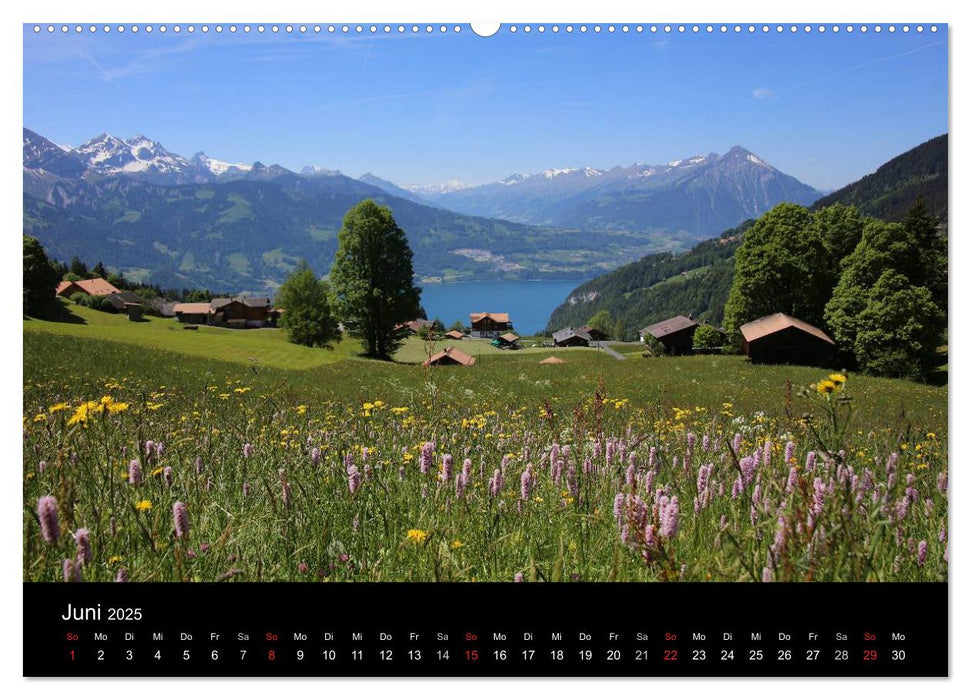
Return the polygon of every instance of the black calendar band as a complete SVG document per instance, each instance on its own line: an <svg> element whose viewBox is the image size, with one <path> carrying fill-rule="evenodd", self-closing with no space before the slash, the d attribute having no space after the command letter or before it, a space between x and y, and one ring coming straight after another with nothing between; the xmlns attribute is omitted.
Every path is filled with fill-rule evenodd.
<svg viewBox="0 0 971 700"><path fill-rule="evenodd" d="M882 583L878 584L510 583L418 584L406 583L58 584L24 583L24 676L259 676L354 677L377 676L584 676L813 677L948 676L948 584Z"/></svg>

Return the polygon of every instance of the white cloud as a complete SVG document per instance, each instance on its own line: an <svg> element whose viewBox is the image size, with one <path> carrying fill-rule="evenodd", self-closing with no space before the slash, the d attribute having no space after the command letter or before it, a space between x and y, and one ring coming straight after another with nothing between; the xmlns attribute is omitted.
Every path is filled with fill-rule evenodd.
<svg viewBox="0 0 971 700"><path fill-rule="evenodd" d="M756 99L761 99L771 97L775 94L772 90L767 88L760 87L756 88L752 91L752 97Z"/></svg>

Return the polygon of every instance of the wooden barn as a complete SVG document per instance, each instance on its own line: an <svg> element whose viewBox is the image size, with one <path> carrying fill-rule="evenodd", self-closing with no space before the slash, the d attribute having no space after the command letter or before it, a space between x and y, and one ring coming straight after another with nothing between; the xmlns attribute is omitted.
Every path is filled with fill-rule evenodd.
<svg viewBox="0 0 971 700"><path fill-rule="evenodd" d="M781 313L776 313L742 325L739 329L743 338L743 350L753 363L776 364L827 365L834 359L835 343L827 334L818 328L797 318Z"/></svg>
<svg viewBox="0 0 971 700"><path fill-rule="evenodd" d="M590 327L585 325L586 326L581 326L578 330L582 331L589 335L592 341L603 341L607 340L607 334L595 328Z"/></svg>
<svg viewBox="0 0 971 700"><path fill-rule="evenodd" d="M454 340L459 341L463 340L465 336L461 331L456 330L452 330L445 333L445 337Z"/></svg>
<svg viewBox="0 0 971 700"><path fill-rule="evenodd" d="M106 296L110 294L119 293L120 290L102 278L95 278L86 280L68 281L66 280L59 283L56 288L56 295L68 298L74 294L79 292L93 296Z"/></svg>
<svg viewBox="0 0 971 700"><path fill-rule="evenodd" d="M423 364L425 367L432 366L437 366L460 365L469 367L475 364L475 358L460 350L449 345L443 350L427 359Z"/></svg>
<svg viewBox="0 0 971 700"><path fill-rule="evenodd" d="M179 323L194 324L208 324L210 309L210 304L206 302L198 303L178 303L174 305L173 310L175 316Z"/></svg>
<svg viewBox="0 0 971 700"><path fill-rule="evenodd" d="M138 295L130 291L121 291L105 295L105 297L112 306L116 312L121 312L125 311L128 304L136 304L141 306L143 300Z"/></svg>
<svg viewBox="0 0 971 700"><path fill-rule="evenodd" d="M677 355L691 353L693 346L693 340L695 329L699 326L698 322L689 316L677 316L644 328L640 332L642 342L646 342L649 336L658 340L664 346L666 353Z"/></svg>
<svg viewBox="0 0 971 700"><path fill-rule="evenodd" d="M474 338L495 338L510 331L512 326L508 313L482 312L470 313L471 336Z"/></svg>
<svg viewBox="0 0 971 700"><path fill-rule="evenodd" d="M553 335L555 345L559 347L588 346L592 339L588 333L579 328L568 327L555 332Z"/></svg>
<svg viewBox="0 0 971 700"><path fill-rule="evenodd" d="M498 337L493 343L498 343L498 347L513 349L517 349L521 348L520 342L520 337L513 333L507 333Z"/></svg>

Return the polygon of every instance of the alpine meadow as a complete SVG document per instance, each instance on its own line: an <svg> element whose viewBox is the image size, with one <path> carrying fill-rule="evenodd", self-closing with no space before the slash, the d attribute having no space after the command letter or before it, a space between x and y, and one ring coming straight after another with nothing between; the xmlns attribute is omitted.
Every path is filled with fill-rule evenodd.
<svg viewBox="0 0 971 700"><path fill-rule="evenodd" d="M781 31L712 33L502 31L488 40L466 30L388 30L264 34L24 33L22 525L24 582L225 582L384 582L947 583L949 551L947 40L916 32L796 34ZM547 297L495 289L557 283ZM247 108L225 117L244 94Z"/></svg>

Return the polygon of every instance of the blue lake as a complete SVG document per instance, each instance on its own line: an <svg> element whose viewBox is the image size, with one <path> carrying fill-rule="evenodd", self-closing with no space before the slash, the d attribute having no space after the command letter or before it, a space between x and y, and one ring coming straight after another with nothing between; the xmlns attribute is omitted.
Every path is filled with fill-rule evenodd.
<svg viewBox="0 0 971 700"><path fill-rule="evenodd" d="M439 318L447 327L457 320L469 325L469 314L473 312L508 312L517 332L521 334L534 334L544 329L551 314L583 280L562 281L498 282L465 282L430 284L422 284L421 300L429 319Z"/></svg>

